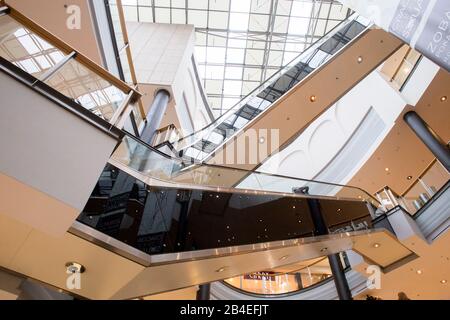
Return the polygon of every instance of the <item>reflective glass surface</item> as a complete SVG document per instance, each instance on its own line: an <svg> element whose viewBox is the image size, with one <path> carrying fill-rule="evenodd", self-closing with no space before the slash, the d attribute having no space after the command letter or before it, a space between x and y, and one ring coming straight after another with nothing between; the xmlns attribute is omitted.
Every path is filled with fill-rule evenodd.
<svg viewBox="0 0 450 320"><path fill-rule="evenodd" d="M175 253L247 245L307 237L318 235L312 223L310 201L318 201L330 233L371 228L371 219L366 204L361 201L326 198L314 198L310 196L242 190L237 189L217 191L182 188L150 187L141 181L111 165L107 165L78 221L142 251L149 254Z"/></svg>
<svg viewBox="0 0 450 320"><path fill-rule="evenodd" d="M131 136L125 136L122 142L111 157L112 161L125 167L129 173L151 185L165 184L182 185L191 188L209 188L215 190L222 188L227 189L239 189L251 191L273 192L291 194L302 188L307 189L308 195L322 196L361 201L366 201L378 208L378 203L375 199L362 189L354 187L316 181L307 180L257 172L215 165L186 163L180 160L169 156L145 144Z"/></svg>
<svg viewBox="0 0 450 320"><path fill-rule="evenodd" d="M39 76L65 58L66 54L43 39L35 33L31 31L15 20L6 14L0 17L0 56L35 77Z"/></svg>
<svg viewBox="0 0 450 320"><path fill-rule="evenodd" d="M13 17L7 14L0 17L0 56L39 80L43 82L65 96L72 99L83 107L91 111L100 117L108 121L112 118L114 113L124 101L127 94L110 82L104 74L95 70L95 66L80 62L77 56L68 60L65 53L37 34L43 34L39 27L26 22L20 22ZM32 26L33 30L25 26L24 24Z"/></svg>
<svg viewBox="0 0 450 320"><path fill-rule="evenodd" d="M44 82L54 89L68 97L73 99L79 104L104 119L109 121L126 97L124 93L109 82L74 59L73 58Z"/></svg>

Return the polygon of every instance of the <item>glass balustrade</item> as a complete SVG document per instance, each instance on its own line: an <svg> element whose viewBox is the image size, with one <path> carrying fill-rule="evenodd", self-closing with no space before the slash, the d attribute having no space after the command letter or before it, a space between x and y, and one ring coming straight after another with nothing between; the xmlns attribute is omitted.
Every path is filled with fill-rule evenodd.
<svg viewBox="0 0 450 320"><path fill-rule="evenodd" d="M358 188L336 184L314 181L283 176L256 172L222 166L202 164L186 166L184 162L176 158L172 158L128 134L111 157L111 163L119 165L130 173L151 185L156 185L160 183L169 183L173 185L182 185L192 187L219 189L237 189L288 194L293 194L302 188L310 195L370 202L374 207L379 208L379 202L363 190Z"/></svg>
<svg viewBox="0 0 450 320"><path fill-rule="evenodd" d="M438 191L447 184L450 179L450 174L442 165L439 161L433 160L429 166L424 171L408 188L404 193L400 195L388 187L386 187L375 194L382 207L387 211L396 207L397 206L401 206L412 215L419 211L425 204L429 202Z"/></svg>
<svg viewBox="0 0 450 320"><path fill-rule="evenodd" d="M4 15L0 17L0 56L34 77L38 78L48 70L54 67L66 57L66 53L54 46L37 34L8 15Z"/></svg>
<svg viewBox="0 0 450 320"><path fill-rule="evenodd" d="M311 237L317 234L312 220L309 200L318 201L330 233L345 233L349 231L364 230L371 228L372 218L366 204L358 199L348 199L256 190L232 188L209 188L205 186L194 187L186 184L149 185L118 167L111 165L107 165L78 221L149 255L189 253L195 251L201 251L206 255L218 249L230 250L234 247L244 250L256 250L256 246L271 243L276 247L277 242ZM162 167L160 171L156 171L158 177L166 175L169 167Z"/></svg>
<svg viewBox="0 0 450 320"><path fill-rule="evenodd" d="M115 124L120 123L121 113L128 117L130 113L125 110L136 108L127 97L132 93L138 95L133 89L111 75L107 71L96 65L87 58L72 49L66 44L55 38L43 29L25 17L16 18L17 13L10 13L7 10L7 14L0 16L0 57L36 78L36 84L39 80L79 105L107 121L114 119ZM126 125L124 120L121 125Z"/></svg>
<svg viewBox="0 0 450 320"><path fill-rule="evenodd" d="M422 208L450 179L450 174L442 165L439 161L435 160L430 165L424 172L401 196L402 202L410 214L414 214Z"/></svg>

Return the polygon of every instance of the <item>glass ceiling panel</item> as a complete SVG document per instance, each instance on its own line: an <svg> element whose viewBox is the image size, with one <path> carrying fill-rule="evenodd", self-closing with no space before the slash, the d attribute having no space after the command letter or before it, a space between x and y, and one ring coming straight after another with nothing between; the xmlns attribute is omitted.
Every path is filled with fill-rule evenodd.
<svg viewBox="0 0 450 320"><path fill-rule="evenodd" d="M349 10L335 0L122 0L126 19L130 21L152 22L156 23L193 24L196 28L196 47L195 54L199 67L199 71L211 107L216 117L223 113L267 79L281 67L291 61L307 47L332 29L350 14Z"/></svg>

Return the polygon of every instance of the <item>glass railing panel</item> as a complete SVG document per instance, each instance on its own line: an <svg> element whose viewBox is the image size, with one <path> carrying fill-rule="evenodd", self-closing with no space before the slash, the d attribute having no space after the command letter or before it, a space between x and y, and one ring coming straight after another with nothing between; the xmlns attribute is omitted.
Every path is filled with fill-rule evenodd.
<svg viewBox="0 0 450 320"><path fill-rule="evenodd" d="M347 199L372 203L377 209L379 206L378 202L362 189L354 187L288 177L233 168L223 166L187 163L175 158L171 158L136 139L127 135L111 158L114 163L123 165L142 178L149 179L154 179L168 183L192 187L218 189L238 189L250 192L263 192L285 194L304 193L312 196L327 197L333 197L339 199Z"/></svg>
<svg viewBox="0 0 450 320"><path fill-rule="evenodd" d="M214 122L205 128L177 142L174 146L177 150L181 150L185 149L201 140L209 140L214 131L223 123L231 125L231 130L237 131L243 128L250 121L257 117L264 111L306 77L319 67L323 65L346 44L362 33L367 28L370 23L356 15L353 15L322 38L310 47L291 62L282 68L270 78L262 85L256 89L240 102L225 113ZM204 150L185 150L182 155L188 155L202 162L211 153ZM221 143L217 141L214 143L218 146L225 142L231 135L223 135Z"/></svg>
<svg viewBox="0 0 450 320"><path fill-rule="evenodd" d="M406 206L406 208L410 214L414 214L428 202L450 179L450 174L442 165L439 161L435 160L430 165L420 177L408 189L401 197Z"/></svg>
<svg viewBox="0 0 450 320"><path fill-rule="evenodd" d="M68 62L44 82L57 91L72 99L85 108L89 110L105 120L109 121L115 112L126 98L126 94L106 80L80 63L75 58Z"/></svg>
<svg viewBox="0 0 450 320"><path fill-rule="evenodd" d="M447 183L450 178L450 174L445 168L439 161L435 161L420 179L432 197L438 191Z"/></svg>
<svg viewBox="0 0 450 320"><path fill-rule="evenodd" d="M24 26L8 15L0 16L0 56L7 60L31 75L37 78L42 75L46 71L53 67L65 58L66 54L46 41L41 37Z"/></svg>
<svg viewBox="0 0 450 320"><path fill-rule="evenodd" d="M331 233L345 226L351 226L365 218L369 228L371 219L366 204L360 201L325 198L314 198L300 194L289 194L228 189L224 190L195 189L181 186L171 187L159 187L147 185L140 180L112 165L107 165L86 206L78 220L114 238L149 254L178 253L241 246L308 237L316 235L309 207L309 198L319 202L325 221Z"/></svg>

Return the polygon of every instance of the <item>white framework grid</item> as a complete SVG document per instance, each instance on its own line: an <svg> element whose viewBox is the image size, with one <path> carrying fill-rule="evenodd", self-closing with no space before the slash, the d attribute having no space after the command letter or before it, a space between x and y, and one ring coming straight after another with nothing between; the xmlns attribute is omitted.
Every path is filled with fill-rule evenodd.
<svg viewBox="0 0 450 320"><path fill-rule="evenodd" d="M126 21L183 24L193 24L196 29L196 59L199 66L199 74L203 82L210 106L217 117L233 106L283 66L292 60L307 47L332 29L349 15L350 11L334 0L122 0Z"/></svg>

